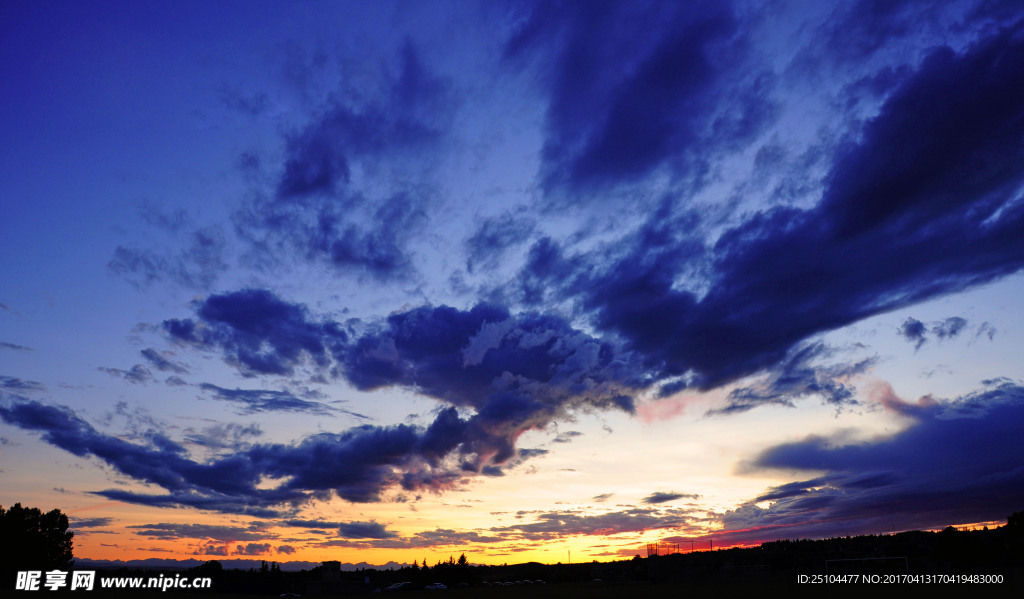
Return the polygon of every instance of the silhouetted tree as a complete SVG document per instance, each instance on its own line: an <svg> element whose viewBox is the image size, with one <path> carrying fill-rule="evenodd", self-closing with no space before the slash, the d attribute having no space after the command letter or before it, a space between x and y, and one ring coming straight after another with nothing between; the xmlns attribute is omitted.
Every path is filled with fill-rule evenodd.
<svg viewBox="0 0 1024 599"><path fill-rule="evenodd" d="M223 565L218 560L211 560L192 569L196 574L197 576L212 577L220 575L223 571Z"/></svg>
<svg viewBox="0 0 1024 599"><path fill-rule="evenodd" d="M18 502L5 511L0 505L0 537L2 544L0 551L1 567L10 571L54 569L69 569L73 562L73 532L68 530L69 524L67 516L57 509L44 513L37 508L25 508Z"/></svg>

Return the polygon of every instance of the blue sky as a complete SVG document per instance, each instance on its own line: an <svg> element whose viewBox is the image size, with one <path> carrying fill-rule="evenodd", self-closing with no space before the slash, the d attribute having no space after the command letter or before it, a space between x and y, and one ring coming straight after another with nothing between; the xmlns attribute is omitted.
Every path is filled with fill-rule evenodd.
<svg viewBox="0 0 1024 599"><path fill-rule="evenodd" d="M1000 521L1022 504L1020 328L1024 162L1024 14L1013 2L865 3L750 2L386 3L14 3L1 8L2 105L0 299L0 502L62 508L78 523L77 555L113 559L231 555L383 563L467 549L480 561L559 560L567 547L596 560L632 555L652 539L715 539L722 544Z"/></svg>

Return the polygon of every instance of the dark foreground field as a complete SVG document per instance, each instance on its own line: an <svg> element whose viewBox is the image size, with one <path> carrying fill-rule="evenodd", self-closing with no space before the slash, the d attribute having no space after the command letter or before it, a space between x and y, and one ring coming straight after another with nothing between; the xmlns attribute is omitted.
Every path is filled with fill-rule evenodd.
<svg viewBox="0 0 1024 599"><path fill-rule="evenodd" d="M941 585L871 584L823 585L798 584L794 581L730 582L700 583L636 583L614 584L590 583L563 583L501 587L484 586L434 591L425 590L396 593L345 595L313 595L309 597L390 597L396 599L518 599L672 599L744 597L754 599L765 596L796 597L853 597L873 599L921 594L946 597L950 591L960 597L1021 597L1024 590L1021 576L1015 576L1011 581L1008 576L1002 584L976 585L945 584ZM266 599L277 595L176 591L102 590L53 593L45 590L33 592L2 590L0 598L61 596L66 597L80 596L84 599L172 598L187 599Z"/></svg>

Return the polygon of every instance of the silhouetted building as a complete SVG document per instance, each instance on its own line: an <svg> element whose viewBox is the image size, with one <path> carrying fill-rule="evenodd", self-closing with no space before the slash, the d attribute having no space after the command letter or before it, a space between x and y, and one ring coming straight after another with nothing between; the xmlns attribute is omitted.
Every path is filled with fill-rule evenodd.
<svg viewBox="0 0 1024 599"><path fill-rule="evenodd" d="M339 561L324 561L322 564L322 581L325 583L338 583L341 579L341 565Z"/></svg>

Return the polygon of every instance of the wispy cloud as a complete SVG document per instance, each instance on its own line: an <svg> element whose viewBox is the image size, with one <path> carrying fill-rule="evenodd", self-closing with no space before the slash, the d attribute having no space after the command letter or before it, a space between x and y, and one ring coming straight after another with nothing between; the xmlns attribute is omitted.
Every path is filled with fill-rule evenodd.
<svg viewBox="0 0 1024 599"><path fill-rule="evenodd" d="M694 500L700 498L700 494L695 494L679 493L674 491L664 492L652 492L652 494L642 499L642 502L646 504L658 504L671 502L680 499L687 499Z"/></svg>
<svg viewBox="0 0 1024 599"><path fill-rule="evenodd" d="M126 528L132 529L136 535L163 539L201 539L228 543L236 541L259 540L267 536L265 532L243 527L203 524L179 523L154 523L148 524L131 525Z"/></svg>
<svg viewBox="0 0 1024 599"><path fill-rule="evenodd" d="M290 412L305 413L324 416L346 413L365 419L367 417L318 402L300 398L288 391L263 390L259 389L227 389L208 383L201 383L200 388L210 393L214 398L238 404L241 414L252 414L262 412Z"/></svg>
<svg viewBox="0 0 1024 599"><path fill-rule="evenodd" d="M184 366L173 362L156 350L152 348L148 348L140 351L140 354L155 368L163 372L171 372L177 374L186 374L190 371Z"/></svg>
<svg viewBox="0 0 1024 599"><path fill-rule="evenodd" d="M94 518L73 518L70 523L72 529L93 528L100 528L108 526L115 520L110 517L96 517Z"/></svg>
<svg viewBox="0 0 1024 599"><path fill-rule="evenodd" d="M693 516L690 510L671 508L633 508L625 510L595 514L578 511L557 511L536 513L532 522L491 528L491 532L510 538L518 538L532 540L546 540L572 535L609 535L657 529L671 529L683 527L688 524Z"/></svg>
<svg viewBox="0 0 1024 599"><path fill-rule="evenodd" d="M116 378L120 378L132 384L145 384L153 380L152 372L142 364L137 364L126 370L107 367L98 367L97 370L110 375Z"/></svg>
<svg viewBox="0 0 1024 599"><path fill-rule="evenodd" d="M950 339L956 337L966 328L968 321L961 317L951 317L931 323L930 327L924 323L912 317L907 317L899 328L899 334L915 345L915 349L919 349L927 342L929 332L938 340Z"/></svg>
<svg viewBox="0 0 1024 599"><path fill-rule="evenodd" d="M29 392L41 392L47 389L42 383L36 381L26 380L15 377L0 375L0 389L13 392L18 392L22 393Z"/></svg>

